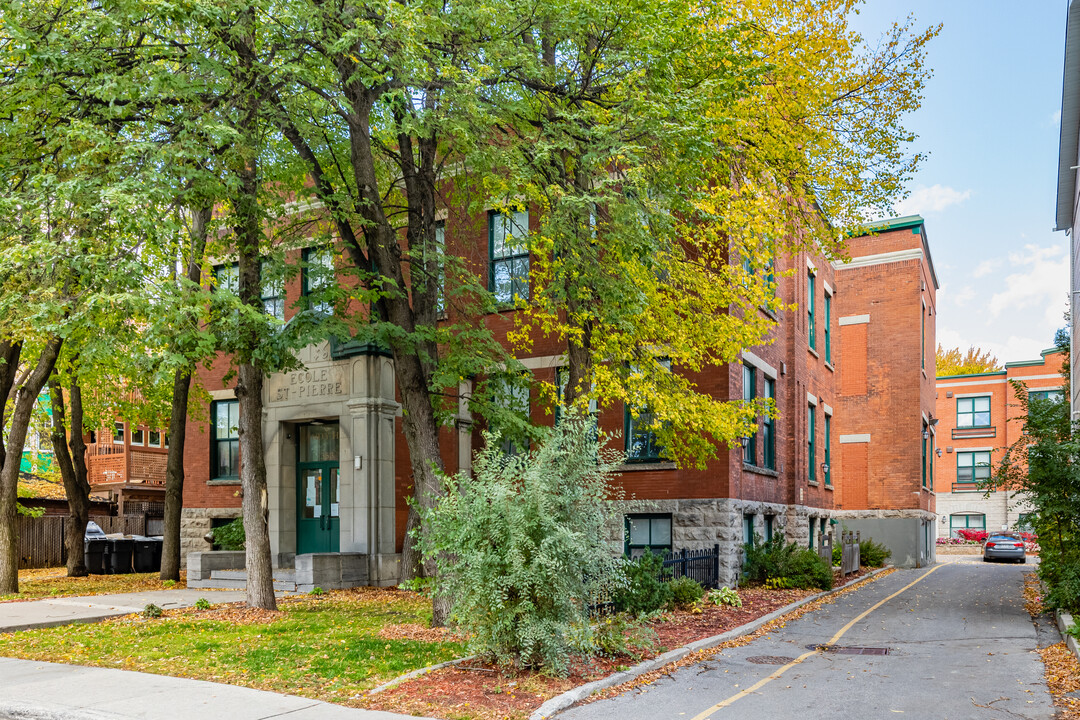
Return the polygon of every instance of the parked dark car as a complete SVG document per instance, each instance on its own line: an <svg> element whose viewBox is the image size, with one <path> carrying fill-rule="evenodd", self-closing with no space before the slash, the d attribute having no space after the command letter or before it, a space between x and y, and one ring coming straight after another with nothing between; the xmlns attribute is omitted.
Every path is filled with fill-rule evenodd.
<svg viewBox="0 0 1080 720"><path fill-rule="evenodd" d="M1024 539L1012 533L996 533L988 536L983 545L983 558L985 563L994 560L1008 560L1020 563L1026 563L1026 557Z"/></svg>

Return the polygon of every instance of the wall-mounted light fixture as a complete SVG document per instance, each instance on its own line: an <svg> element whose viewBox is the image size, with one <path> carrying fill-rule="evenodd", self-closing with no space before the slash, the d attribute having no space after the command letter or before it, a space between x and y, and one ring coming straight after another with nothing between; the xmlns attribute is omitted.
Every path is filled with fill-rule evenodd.
<svg viewBox="0 0 1080 720"><path fill-rule="evenodd" d="M823 474L827 475L829 473L830 467L829 463L825 462L824 461L821 465L821 469Z"/></svg>

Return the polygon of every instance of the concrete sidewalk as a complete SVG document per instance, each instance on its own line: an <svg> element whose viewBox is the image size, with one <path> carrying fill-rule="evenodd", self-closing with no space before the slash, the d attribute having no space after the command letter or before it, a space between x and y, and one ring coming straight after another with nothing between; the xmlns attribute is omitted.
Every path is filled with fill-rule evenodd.
<svg viewBox="0 0 1080 720"><path fill-rule="evenodd" d="M208 718L228 718L232 720L255 720L286 715L291 720L402 720L408 716L349 708L304 698L196 680L109 669L0 658L0 720L204 720Z"/></svg>
<svg viewBox="0 0 1080 720"><path fill-rule="evenodd" d="M201 589L172 589L120 594L54 598L0 603L0 633L29 629L51 627L75 623L96 622L109 618L143 611L147 604L154 604L164 609L192 607L199 598L205 598L214 604L241 601L245 599L245 591L220 591Z"/></svg>

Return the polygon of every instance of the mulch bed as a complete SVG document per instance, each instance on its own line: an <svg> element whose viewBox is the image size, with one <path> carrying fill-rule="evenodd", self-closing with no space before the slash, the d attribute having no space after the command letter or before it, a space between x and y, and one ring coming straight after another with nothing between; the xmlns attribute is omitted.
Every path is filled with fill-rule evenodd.
<svg viewBox="0 0 1080 720"><path fill-rule="evenodd" d="M521 720L526 718L546 700L580 685L603 677L691 642L721 634L759 618L800 599L816 594L816 590L777 590L760 587L748 587L737 590L744 605L740 608L705 604L697 611L673 611L647 624L657 634L653 649L637 657L626 656L599 658L574 664L566 678L555 678L532 672L507 670L475 661L434 671L372 696L356 698L352 704L364 708L457 720L467 718L486 720ZM858 575L869 573L864 567ZM838 578L835 587L843 583Z"/></svg>

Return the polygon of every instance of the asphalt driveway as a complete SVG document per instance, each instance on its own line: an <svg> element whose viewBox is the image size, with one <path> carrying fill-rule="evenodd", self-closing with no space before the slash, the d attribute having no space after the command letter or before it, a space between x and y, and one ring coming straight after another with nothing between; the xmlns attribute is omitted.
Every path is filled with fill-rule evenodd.
<svg viewBox="0 0 1080 720"><path fill-rule="evenodd" d="M1030 565L983 564L978 557L950 557L932 568L899 571L834 601L745 646L722 651L708 661L684 668L653 684L615 698L573 708L559 715L560 720L654 720L662 718L689 720L819 718L913 718L943 720L1010 718L1049 720L1055 716L1037 648L1053 640L1040 637L1022 602L1023 573L1033 571Z"/></svg>

